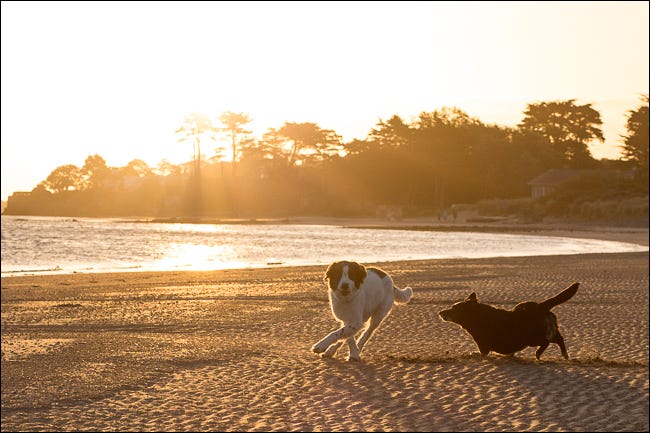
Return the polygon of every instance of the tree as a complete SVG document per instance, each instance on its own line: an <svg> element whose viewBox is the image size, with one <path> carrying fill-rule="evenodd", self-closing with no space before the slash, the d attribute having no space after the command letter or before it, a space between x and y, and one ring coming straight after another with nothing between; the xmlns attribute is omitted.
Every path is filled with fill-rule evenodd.
<svg viewBox="0 0 650 433"><path fill-rule="evenodd" d="M591 104L575 105L575 98L564 101L543 102L535 104L528 104L524 113L525 117L519 127L522 132L536 133L544 140L567 162L576 167L588 166L593 160L587 145L594 140L605 141L602 131L599 127L602 123L599 112L592 108Z"/></svg>
<svg viewBox="0 0 650 433"><path fill-rule="evenodd" d="M289 140L288 149L286 153L287 160L290 165L301 164L309 160L323 160L338 153L342 149L341 142L341 137L332 130L325 130L320 128L317 124L308 122L304 123L285 122L283 126L274 133Z"/></svg>
<svg viewBox="0 0 650 433"><path fill-rule="evenodd" d="M216 129L208 117L200 113L192 113L184 118L184 123L175 132L181 135L181 138L177 142L191 141L193 146L194 175L199 175L200 171L201 157L201 138L205 136L211 139L215 138L214 133Z"/></svg>
<svg viewBox="0 0 650 433"><path fill-rule="evenodd" d="M211 139L215 139L214 133L216 129L208 117L199 113L192 113L184 118L184 122L176 132L181 134L181 138L177 141L181 142L189 140L193 145L193 181L190 186L189 193L187 196L187 212L194 216L199 216L202 212L201 169L202 160L201 153L201 138L205 136Z"/></svg>
<svg viewBox="0 0 650 433"><path fill-rule="evenodd" d="M70 164L66 164L58 167L52 171L45 181L48 189L57 193L67 191L71 188L78 190L81 189L82 179L81 170L76 165Z"/></svg>
<svg viewBox="0 0 650 433"><path fill-rule="evenodd" d="M470 117L466 112L456 107L442 107L441 109L430 112L421 112L416 123L418 129L425 129L446 126L444 127L457 128L473 125L480 125L481 123L478 119Z"/></svg>
<svg viewBox="0 0 650 433"><path fill-rule="evenodd" d="M264 134L261 140L256 141L250 143L250 147L254 147L257 151L262 153L267 157L276 162L289 164L289 159L287 153L288 146L286 142L287 138L280 133L279 129L269 128Z"/></svg>
<svg viewBox="0 0 650 433"><path fill-rule="evenodd" d="M166 159L162 159L158 164L156 171L159 175L164 176L170 176L168 175L176 176L180 175L182 170L179 166L171 163Z"/></svg>
<svg viewBox="0 0 650 433"><path fill-rule="evenodd" d="M140 177L138 178L146 177L152 174L153 170L150 168L146 162L140 159L134 159L129 162L122 170L123 175L127 176Z"/></svg>
<svg viewBox="0 0 650 433"><path fill-rule="evenodd" d="M371 130L368 135L369 141L375 143L377 148L381 149L393 147L398 147L406 143L409 139L412 131L409 125L405 124L403 120L398 116L394 115L387 121L379 120L377 127Z"/></svg>
<svg viewBox="0 0 650 433"><path fill-rule="evenodd" d="M626 126L628 134L624 136L623 155L623 159L631 161L638 167L640 173L645 174L645 179L647 180L649 166L648 163L649 137L649 109L648 105L649 99L648 95L642 95L641 100L645 103L635 110L629 110Z"/></svg>
<svg viewBox="0 0 650 433"><path fill-rule="evenodd" d="M241 158L241 150L238 146L238 141L237 139L240 134L250 134L252 131L246 130L241 126L249 123L252 120L249 115L242 113L236 113L229 111L222 114L219 118L220 122L225 126L219 130L229 133L231 140L233 175L235 174L235 168L236 162ZM217 153L219 153L219 149L217 149Z"/></svg>
<svg viewBox="0 0 650 433"><path fill-rule="evenodd" d="M82 175L85 188L94 189L103 186L110 176L111 170L106 164L104 158L97 154L87 157L81 170L81 175Z"/></svg>
<svg viewBox="0 0 650 433"><path fill-rule="evenodd" d="M403 177L410 179L410 186L406 187L414 202L427 202L432 204L435 209L442 210L454 201L464 201L473 199L465 191L477 191L475 179L479 178L479 173L470 169L474 158L472 151L477 145L478 140L484 127L481 122L456 107L443 107L432 112L421 112L412 127L411 138L405 147L407 160L413 169ZM485 173L488 161L484 161L481 173ZM426 189L420 186L426 184Z"/></svg>
<svg viewBox="0 0 650 433"><path fill-rule="evenodd" d="M360 155L366 153L373 149L375 143L368 140L364 140L354 139L351 141L342 145L345 151L345 156Z"/></svg>

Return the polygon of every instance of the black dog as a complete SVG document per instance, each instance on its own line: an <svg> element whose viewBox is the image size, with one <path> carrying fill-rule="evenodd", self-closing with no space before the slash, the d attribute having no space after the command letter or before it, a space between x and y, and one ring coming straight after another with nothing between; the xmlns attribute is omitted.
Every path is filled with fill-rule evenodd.
<svg viewBox="0 0 650 433"><path fill-rule="evenodd" d="M481 354L485 356L491 351L506 355L511 355L529 346L539 346L535 354L538 360L550 343L557 343L565 360L568 356L563 339L558 329L556 316L550 311L553 307L569 300L577 291L579 283L574 283L559 294L540 303L534 302L524 302L516 305L512 311L500 309L478 302L476 294L472 292L464 301L454 304L451 308L438 312L443 320L457 323L471 335L478 347Z"/></svg>

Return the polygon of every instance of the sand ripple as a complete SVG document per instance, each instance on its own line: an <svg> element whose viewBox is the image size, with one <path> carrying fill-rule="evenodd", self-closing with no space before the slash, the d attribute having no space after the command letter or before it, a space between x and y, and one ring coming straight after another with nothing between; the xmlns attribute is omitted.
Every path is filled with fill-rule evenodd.
<svg viewBox="0 0 650 433"><path fill-rule="evenodd" d="M613 366L608 369L599 365L579 362L539 364L508 359L463 359L455 362L427 360L407 362L376 358L362 364L351 365L343 361L325 361L295 357L280 364L276 357L255 357L230 364L181 370L162 381L140 389L122 391L108 398L82 404L57 405L34 416L33 411L12 411L3 418L3 428L17 426L30 431L48 429L61 430L218 431L346 431L363 430L418 431L476 430L491 431L643 431L647 426L648 393L647 368L640 366Z"/></svg>

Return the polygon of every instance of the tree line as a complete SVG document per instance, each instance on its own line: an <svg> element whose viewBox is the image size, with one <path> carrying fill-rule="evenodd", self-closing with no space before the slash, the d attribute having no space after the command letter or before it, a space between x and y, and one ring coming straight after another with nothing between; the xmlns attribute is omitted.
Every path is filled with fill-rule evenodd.
<svg viewBox="0 0 650 433"><path fill-rule="evenodd" d="M254 137L246 127L253 119L246 113L225 112L213 123L207 115L190 113L176 130L179 143L192 145L192 161L176 165L163 160L154 168L136 158L123 167L108 167L101 155L89 155L82 167L69 164L58 167L29 193L12 194L5 213L24 214L91 216L212 216L235 217L284 216L302 214L341 216L372 215L378 207L396 207L411 215L425 214L446 208L455 203L473 203L483 199L523 197L529 194L528 181L552 167L596 168L614 165L635 172L630 188L647 196L648 168L648 95L642 95L640 107L627 111L627 134L622 137L622 156L618 161L595 160L588 147L603 138L601 115L589 104L578 104L575 99L527 104L522 122L515 127L486 124L457 108L446 107L432 112L422 112L410 122L397 115L378 122L364 139L345 142L335 131L321 128L317 123L286 122L278 128L269 128L262 137ZM228 146L216 146L206 155L205 148L221 136L227 138Z"/></svg>

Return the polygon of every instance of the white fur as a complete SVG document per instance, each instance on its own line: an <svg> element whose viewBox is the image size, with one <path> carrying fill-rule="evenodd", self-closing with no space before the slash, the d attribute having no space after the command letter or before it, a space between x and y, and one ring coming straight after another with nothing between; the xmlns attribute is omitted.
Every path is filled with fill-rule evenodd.
<svg viewBox="0 0 650 433"><path fill-rule="evenodd" d="M401 290L395 286L391 277L381 270L375 271L376 268L366 268L355 262L338 262L331 264L325 279L329 284L329 297L331 310L335 318L341 323L341 327L334 331L312 346L311 350L325 357L332 357L346 340L350 350L348 360L359 360L361 351L374 332L390 312L395 302L402 303L407 303L412 295L412 290L409 286ZM366 276L358 287L350 276L352 272L352 268L357 266L367 272ZM330 270L338 265L341 277L336 286L332 287L334 281L330 281ZM355 336L365 327L364 331L356 341ZM344 290L347 284L348 290Z"/></svg>

